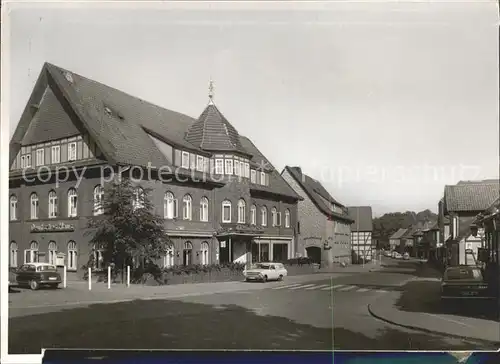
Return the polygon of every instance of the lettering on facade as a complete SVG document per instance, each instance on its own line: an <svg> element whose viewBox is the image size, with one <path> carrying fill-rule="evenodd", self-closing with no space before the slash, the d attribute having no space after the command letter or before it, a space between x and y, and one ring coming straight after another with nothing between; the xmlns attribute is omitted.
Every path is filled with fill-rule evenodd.
<svg viewBox="0 0 500 364"><path fill-rule="evenodd" d="M30 230L32 233L39 232L71 232L75 230L74 225L68 224L61 222L60 223L48 224L39 224L41 225L32 224Z"/></svg>

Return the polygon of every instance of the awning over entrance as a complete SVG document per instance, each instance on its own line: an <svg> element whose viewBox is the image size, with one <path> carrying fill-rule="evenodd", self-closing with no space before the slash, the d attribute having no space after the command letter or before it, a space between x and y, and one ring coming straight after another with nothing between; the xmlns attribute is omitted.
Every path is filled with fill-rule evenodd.
<svg viewBox="0 0 500 364"><path fill-rule="evenodd" d="M256 237L263 234L264 230L257 226L245 224L236 224L224 224L217 230L216 235L218 239L222 239L226 237L250 237L248 238Z"/></svg>

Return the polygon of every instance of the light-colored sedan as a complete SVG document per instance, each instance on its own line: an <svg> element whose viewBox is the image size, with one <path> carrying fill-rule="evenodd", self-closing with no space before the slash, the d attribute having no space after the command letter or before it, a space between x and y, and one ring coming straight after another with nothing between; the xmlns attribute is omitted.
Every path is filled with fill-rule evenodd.
<svg viewBox="0 0 500 364"><path fill-rule="evenodd" d="M268 263L257 263L250 269L244 271L245 281L260 281L265 282L269 280L283 280L283 278L287 276L287 271L283 264L279 263L274 263L270 262Z"/></svg>

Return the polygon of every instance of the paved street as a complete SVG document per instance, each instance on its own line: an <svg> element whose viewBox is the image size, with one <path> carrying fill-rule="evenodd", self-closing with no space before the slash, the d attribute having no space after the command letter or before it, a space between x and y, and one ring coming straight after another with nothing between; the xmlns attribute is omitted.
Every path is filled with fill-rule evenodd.
<svg viewBox="0 0 500 364"><path fill-rule="evenodd" d="M11 311L9 343L11 353L38 353L41 347L149 348L200 349L290 349L313 350L350 349L357 350L412 349L428 350L451 349L455 350L488 349L493 346L483 341L456 339L438 335L409 330L380 321L369 314L367 306L387 294L400 290L402 285L414 278L416 262L408 262L406 268L387 267L379 272L372 272L329 275L310 275L306 277L291 277L283 282L255 283L234 282L233 289L226 289L216 293L207 289L204 294L191 294L187 291L194 285L163 287L155 289L185 290L177 294L146 300L136 300L123 296L128 302L101 304L88 303L57 306L53 303L36 307L29 305L23 306L20 298L15 299L19 307L13 302ZM29 296L31 302L34 295L46 296L50 294L64 295L64 289L56 292L42 291L16 293L16 297ZM94 292L95 299L109 292ZM146 291L150 292L156 287L149 287Z"/></svg>

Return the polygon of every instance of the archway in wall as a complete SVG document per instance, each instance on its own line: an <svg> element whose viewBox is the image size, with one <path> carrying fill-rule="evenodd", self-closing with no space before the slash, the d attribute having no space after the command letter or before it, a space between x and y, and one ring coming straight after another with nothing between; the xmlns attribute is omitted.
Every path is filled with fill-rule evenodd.
<svg viewBox="0 0 500 364"><path fill-rule="evenodd" d="M307 257L308 257L315 263L321 264L321 249L320 247L312 246L306 248Z"/></svg>

